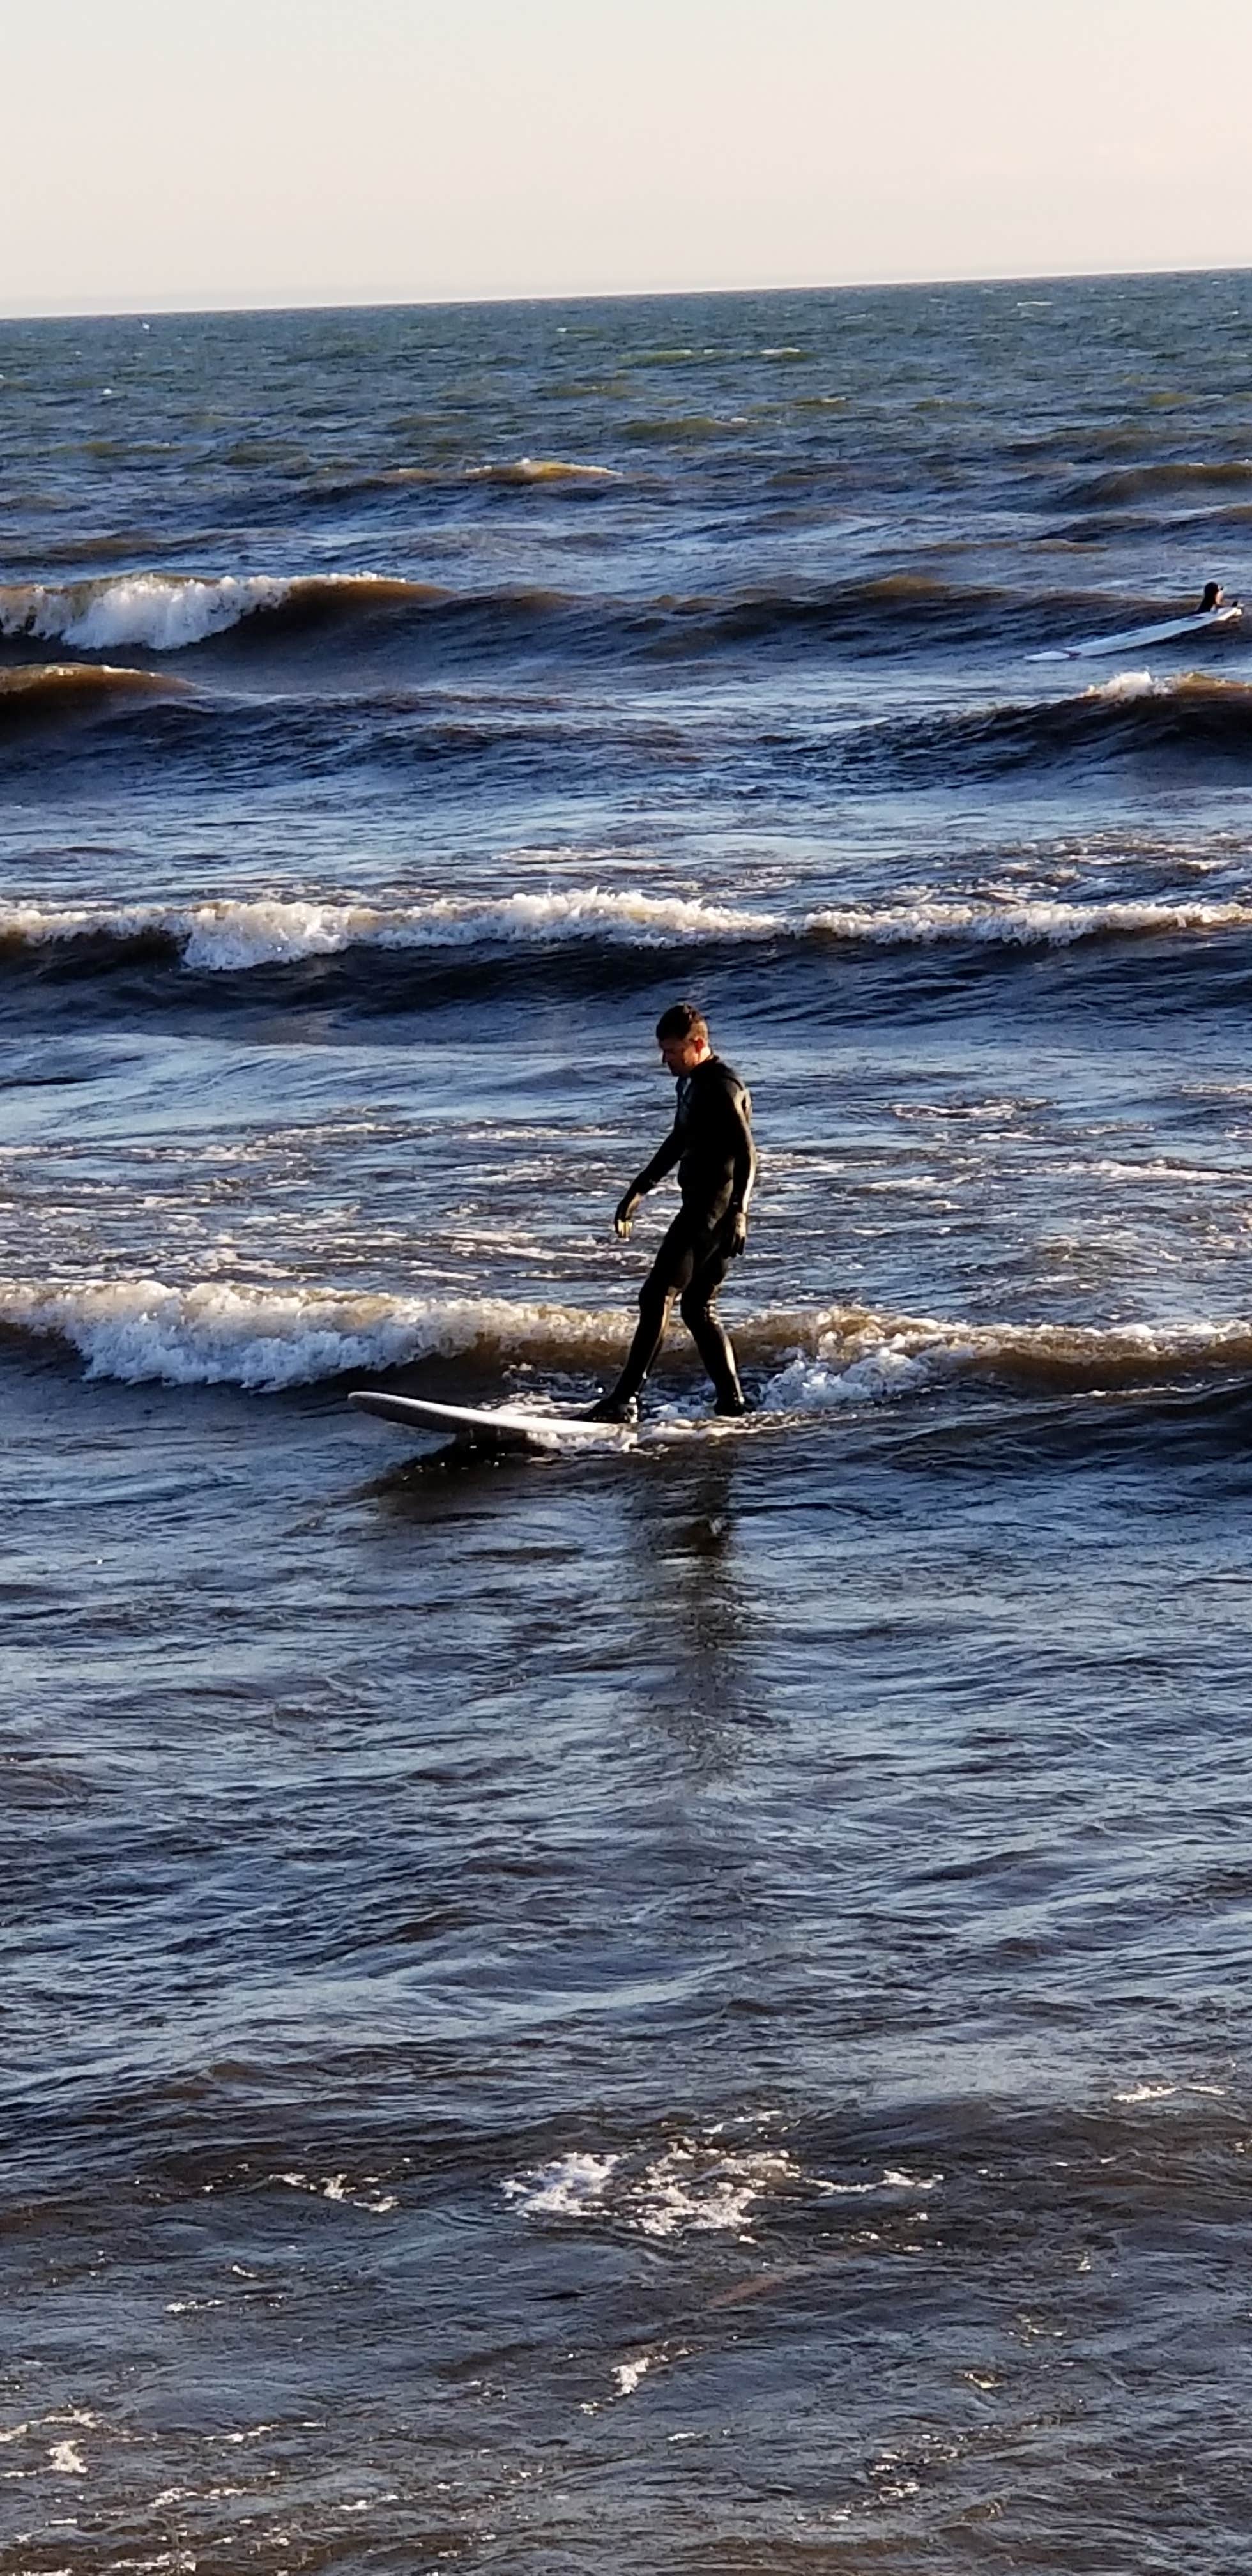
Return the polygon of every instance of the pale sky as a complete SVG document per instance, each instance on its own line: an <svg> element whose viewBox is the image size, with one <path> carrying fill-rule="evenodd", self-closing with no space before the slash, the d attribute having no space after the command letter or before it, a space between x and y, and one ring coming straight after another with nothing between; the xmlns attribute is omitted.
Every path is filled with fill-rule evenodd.
<svg viewBox="0 0 1252 2576"><path fill-rule="evenodd" d="M1 0L6 218L0 229L0 313L447 299L1252 265L1252 0L909 0L40 0Z"/></svg>

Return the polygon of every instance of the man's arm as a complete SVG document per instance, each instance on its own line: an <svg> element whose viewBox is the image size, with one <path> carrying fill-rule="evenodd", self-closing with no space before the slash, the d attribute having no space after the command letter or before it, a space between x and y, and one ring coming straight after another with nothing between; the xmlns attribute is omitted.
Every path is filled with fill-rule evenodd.
<svg viewBox="0 0 1252 2576"><path fill-rule="evenodd" d="M748 1208L757 1176L758 1162L751 1126L751 1099L747 1091L740 1091L733 1101L733 1114L735 1131L733 1183L730 1211L733 1222L729 1249L734 1256L740 1255L746 1246Z"/></svg>
<svg viewBox="0 0 1252 2576"><path fill-rule="evenodd" d="M623 1240L628 1240L639 1200L657 1184L679 1161L682 1150L682 1143L676 1125L657 1152L634 1180L618 1205L614 1218L615 1233Z"/></svg>

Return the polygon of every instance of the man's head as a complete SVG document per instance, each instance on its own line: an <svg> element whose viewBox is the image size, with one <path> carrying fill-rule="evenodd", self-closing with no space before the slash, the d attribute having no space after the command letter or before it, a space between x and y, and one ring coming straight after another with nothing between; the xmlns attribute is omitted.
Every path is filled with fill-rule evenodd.
<svg viewBox="0 0 1252 2576"><path fill-rule="evenodd" d="M692 1004L682 1003L670 1007L663 1013L656 1026L656 1037L662 1058L668 1070L677 1078L689 1073L711 1054L708 1026L702 1014Z"/></svg>
<svg viewBox="0 0 1252 2576"><path fill-rule="evenodd" d="M1221 603L1223 597L1222 586L1215 581L1208 581L1205 586L1201 606L1202 612L1208 612L1216 609Z"/></svg>

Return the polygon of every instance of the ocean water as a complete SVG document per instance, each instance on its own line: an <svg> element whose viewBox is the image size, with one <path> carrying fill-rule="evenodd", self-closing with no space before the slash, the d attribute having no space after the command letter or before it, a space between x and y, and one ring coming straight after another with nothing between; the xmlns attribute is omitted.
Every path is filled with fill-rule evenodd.
<svg viewBox="0 0 1252 2576"><path fill-rule="evenodd" d="M1252 278L1219 275L877 292L0 325L0 1350L5 1839L0 2569L502 2576L964 2576L980 2569L1221 2576L1247 2563L1252 2066L1248 1515L1252 1492L1251 626L1102 661L1030 658L1239 587L1252 528ZM472 1460L348 1410L355 1383L480 1400L587 1401L622 1351L666 1197L617 1245L611 1209L672 1115L651 1025L688 995L753 1091L764 1167L749 1249L723 1299L758 1410L722 1426L676 1328L628 1455Z"/></svg>

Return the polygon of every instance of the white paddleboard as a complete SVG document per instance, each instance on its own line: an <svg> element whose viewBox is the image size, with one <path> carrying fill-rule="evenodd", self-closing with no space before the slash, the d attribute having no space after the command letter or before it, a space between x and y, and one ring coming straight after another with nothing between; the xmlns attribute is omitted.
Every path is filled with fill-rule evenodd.
<svg viewBox="0 0 1252 2576"><path fill-rule="evenodd" d="M512 1452L573 1448L618 1450L633 1446L635 1435L629 1426L533 1411L521 1406L486 1407L464 1406L373 1391L352 1391L347 1398L350 1405L413 1431L435 1431L487 1448Z"/></svg>
<svg viewBox="0 0 1252 2576"><path fill-rule="evenodd" d="M1066 648L1050 648L1033 653L1025 658L1033 662L1063 661L1076 658L1094 658L1136 651L1150 646L1172 642L1230 626L1240 621L1242 614L1241 604L1234 602L1207 612L1196 612L1189 616L1080 642Z"/></svg>

